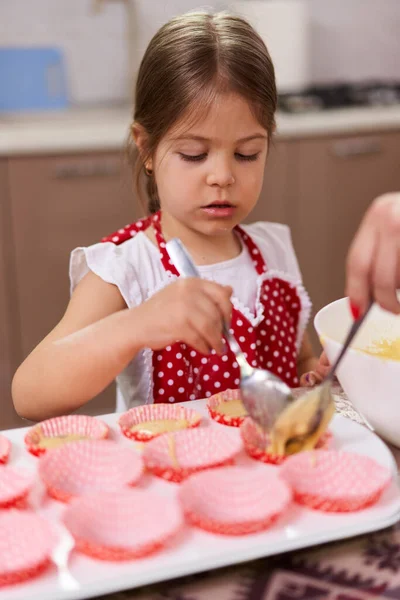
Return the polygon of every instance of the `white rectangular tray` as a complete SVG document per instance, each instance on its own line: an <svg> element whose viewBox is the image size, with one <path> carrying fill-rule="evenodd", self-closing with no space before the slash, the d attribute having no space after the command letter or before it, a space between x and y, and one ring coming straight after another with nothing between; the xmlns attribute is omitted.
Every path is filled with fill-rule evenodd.
<svg viewBox="0 0 400 600"><path fill-rule="evenodd" d="M66 591L59 586L55 569L51 569L45 574L34 580L19 585L0 589L0 600L75 600L93 597L238 563L378 530L389 526L400 520L400 495L396 478L377 504L360 512L345 514L330 514L311 510L294 504L286 515L265 532L241 537L219 536L190 527L167 549L146 559L122 563L97 561L76 553L71 556L70 566L73 574L82 585L79 591ZM384 443L367 429L346 418L336 415L331 425L335 441L333 447L368 455L396 474L397 470L391 453ZM19 465L36 469L37 459L24 450L23 439L26 429L20 429L3 432L13 443L12 465ZM162 495L168 496L176 494L179 485L156 478L147 478L142 484ZM122 444L135 447L134 443L120 435L117 424L118 415L113 414L100 417L113 427L112 437ZM247 457L243 454L237 461L252 468L263 469L264 465ZM56 515L65 508L59 503L48 501L48 511ZM204 401L186 403L206 416L207 412ZM213 422L212 427L224 427Z"/></svg>

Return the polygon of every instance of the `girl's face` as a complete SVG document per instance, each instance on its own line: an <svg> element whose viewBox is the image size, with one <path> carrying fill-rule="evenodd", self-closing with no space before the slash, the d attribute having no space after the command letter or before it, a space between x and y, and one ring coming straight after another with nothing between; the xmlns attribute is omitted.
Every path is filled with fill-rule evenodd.
<svg viewBox="0 0 400 600"><path fill-rule="evenodd" d="M205 235L217 235L229 231L236 225L245 219L257 202L261 190L268 148L268 139L267 132L257 121L248 104L241 96L233 93L219 96L205 116L188 129L184 123L177 123L159 144L150 166L154 171L162 210L175 220Z"/></svg>

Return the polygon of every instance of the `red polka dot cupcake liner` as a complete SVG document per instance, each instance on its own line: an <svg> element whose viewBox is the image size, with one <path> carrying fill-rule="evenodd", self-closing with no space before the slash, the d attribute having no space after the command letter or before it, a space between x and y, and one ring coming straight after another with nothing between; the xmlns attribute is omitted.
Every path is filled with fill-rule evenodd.
<svg viewBox="0 0 400 600"><path fill-rule="evenodd" d="M11 442L4 436L0 434L0 464L4 464L8 462L9 457L11 449Z"/></svg>
<svg viewBox="0 0 400 600"><path fill-rule="evenodd" d="M190 429L160 436L149 442L144 449L143 458L146 468L155 475L170 481L179 483L195 472L233 463L236 457L242 449L242 443L239 437L230 432L222 431L206 427L201 427L196 429Z"/></svg>
<svg viewBox="0 0 400 600"><path fill-rule="evenodd" d="M390 483L392 476L388 469L384 468L371 458L358 454L332 450L322 451L315 450L301 453L289 457L280 469L282 478L291 486L296 501L312 509L330 512L351 512L363 509L376 503Z"/></svg>
<svg viewBox="0 0 400 600"><path fill-rule="evenodd" d="M73 501L66 511L64 517L64 522L76 541L76 550L97 559L112 561L122 561L140 558L161 550L179 533L183 526L183 515L178 503L175 499L163 498L145 490L130 490L103 494L101 497L89 495Z"/></svg>
<svg viewBox="0 0 400 600"><path fill-rule="evenodd" d="M29 473L15 470L9 466L1 465L0 468L0 509L13 508L25 508L28 495L33 484L33 476Z"/></svg>
<svg viewBox="0 0 400 600"><path fill-rule="evenodd" d="M210 416L218 423L229 426L238 427L242 424L246 416L238 416L226 414L221 411L221 407L231 402L237 403L242 401L241 400L240 390L236 389L230 389L214 395L209 398L207 402L207 406Z"/></svg>
<svg viewBox="0 0 400 600"><path fill-rule="evenodd" d="M75 441L80 438L85 439L96 439L98 440L107 438L109 433L109 427L102 421L95 417L84 415L66 415L58 417L52 418L39 423L29 430L25 437L25 444L28 451L32 454L38 456L45 454L48 449L45 441L60 438L60 444L64 438L65 443ZM49 442L49 447L51 446L51 442Z"/></svg>
<svg viewBox="0 0 400 600"><path fill-rule="evenodd" d="M179 492L179 496L185 516L189 523L210 532L225 535L246 535L265 530L273 524L287 509L291 503L292 495L289 487L277 474L270 471L257 469L251 470L240 467L227 467L203 472L193 475L183 483Z"/></svg>
<svg viewBox="0 0 400 600"><path fill-rule="evenodd" d="M44 572L50 564L50 556L56 540L49 524L42 518L28 511L10 510L0 512L0 587L7 586L23 582L38 576Z"/></svg>
<svg viewBox="0 0 400 600"><path fill-rule="evenodd" d="M280 456L268 451L269 441L269 436L259 428L257 424L249 417L244 420L244 421L240 428L240 432L246 452L251 457L262 462L275 465L280 465L286 461L289 456ZM328 449L332 443L333 437L332 432L326 431L321 436L316 447L319 449Z"/></svg>
<svg viewBox="0 0 400 600"><path fill-rule="evenodd" d="M164 433L168 432L168 426L172 427L175 422L177 428L182 429L197 427L203 418L197 411L180 406L160 403L135 407L121 415L118 422L121 430L124 435L129 438L137 441L146 442ZM164 429L162 427L164 421ZM152 427L154 423L156 427Z"/></svg>
<svg viewBox="0 0 400 600"><path fill-rule="evenodd" d="M110 440L88 440L65 445L46 454L39 461L39 474L45 485L50 496L62 502L69 502L73 497L95 492L99 494L111 491L124 489L137 483L143 474L143 463L141 457L134 451L129 448L122 447Z"/></svg>

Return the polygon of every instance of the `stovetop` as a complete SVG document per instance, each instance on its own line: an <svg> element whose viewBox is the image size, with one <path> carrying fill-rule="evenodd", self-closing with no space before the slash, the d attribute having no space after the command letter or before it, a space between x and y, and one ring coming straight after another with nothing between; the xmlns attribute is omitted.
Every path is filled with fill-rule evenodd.
<svg viewBox="0 0 400 600"><path fill-rule="evenodd" d="M304 90L298 92L278 94L278 106L281 111L288 113L301 113L343 108L370 106L388 106L400 104L400 81L390 82L374 82L351 84L317 85L308 87Z"/></svg>

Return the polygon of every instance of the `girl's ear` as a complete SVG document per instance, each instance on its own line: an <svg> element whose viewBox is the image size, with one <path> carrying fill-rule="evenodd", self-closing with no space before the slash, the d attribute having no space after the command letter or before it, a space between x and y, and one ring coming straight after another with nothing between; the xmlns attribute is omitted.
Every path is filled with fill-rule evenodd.
<svg viewBox="0 0 400 600"><path fill-rule="evenodd" d="M141 158L144 164L145 169L152 172L152 159L148 155L148 135L146 131L143 126L138 123L134 122L131 126L131 134L134 140L139 152Z"/></svg>

